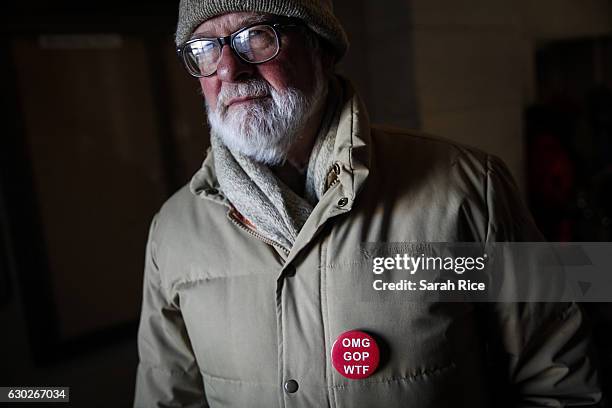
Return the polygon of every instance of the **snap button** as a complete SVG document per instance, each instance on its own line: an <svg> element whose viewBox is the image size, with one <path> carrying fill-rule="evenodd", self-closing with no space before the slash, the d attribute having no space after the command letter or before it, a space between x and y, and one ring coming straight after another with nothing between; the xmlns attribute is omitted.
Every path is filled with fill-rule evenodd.
<svg viewBox="0 0 612 408"><path fill-rule="evenodd" d="M285 382L284 387L285 391L288 393L294 393L298 390L299 386L296 380L289 380Z"/></svg>
<svg viewBox="0 0 612 408"><path fill-rule="evenodd" d="M345 197L341 198L338 202L338 206L340 207L343 207L347 205L348 201L349 200Z"/></svg>
<svg viewBox="0 0 612 408"><path fill-rule="evenodd" d="M295 276L296 272L296 269L294 265L292 263L285 268L285 274L287 277L291 277Z"/></svg>

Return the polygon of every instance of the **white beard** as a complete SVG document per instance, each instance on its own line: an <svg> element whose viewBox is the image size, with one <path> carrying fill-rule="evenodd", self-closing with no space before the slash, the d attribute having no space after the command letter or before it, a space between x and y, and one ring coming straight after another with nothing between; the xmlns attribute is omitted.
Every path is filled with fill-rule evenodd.
<svg viewBox="0 0 612 408"><path fill-rule="evenodd" d="M218 97L217 106L213 109L206 107L211 131L215 133L230 150L244 155L256 161L269 165L281 164L286 160L289 150L296 141L305 124L321 105L327 89L320 65L315 63L315 88L310 96L295 88L288 88L280 93L263 79L253 79L249 81L232 84L224 83ZM228 108L225 104L232 98L246 96L257 97L268 96L232 106Z"/></svg>

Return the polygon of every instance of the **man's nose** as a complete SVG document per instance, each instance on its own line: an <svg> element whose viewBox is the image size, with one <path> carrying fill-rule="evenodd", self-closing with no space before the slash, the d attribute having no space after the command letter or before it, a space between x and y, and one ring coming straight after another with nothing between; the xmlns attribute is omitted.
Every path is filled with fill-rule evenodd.
<svg viewBox="0 0 612 408"><path fill-rule="evenodd" d="M243 80L252 76L254 72L254 66L243 61L233 52L229 45L224 45L221 51L221 55L218 62L217 69L217 75L220 80L227 82L236 82Z"/></svg>

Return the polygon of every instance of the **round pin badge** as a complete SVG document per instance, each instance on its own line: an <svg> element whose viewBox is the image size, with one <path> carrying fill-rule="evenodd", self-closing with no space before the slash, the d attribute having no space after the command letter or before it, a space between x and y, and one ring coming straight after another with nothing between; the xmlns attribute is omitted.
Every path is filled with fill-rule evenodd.
<svg viewBox="0 0 612 408"><path fill-rule="evenodd" d="M331 354L332 364L337 371L343 376L350 379L363 379L372 375L378 367L380 355L378 346L376 342L371 336L364 332L357 330L352 330L343 333L337 338L332 346Z"/></svg>

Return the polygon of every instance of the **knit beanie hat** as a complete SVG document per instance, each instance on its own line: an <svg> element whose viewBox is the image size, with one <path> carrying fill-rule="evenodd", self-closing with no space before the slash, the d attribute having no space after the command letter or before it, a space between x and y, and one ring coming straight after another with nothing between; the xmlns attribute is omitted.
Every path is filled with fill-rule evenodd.
<svg viewBox="0 0 612 408"><path fill-rule="evenodd" d="M196 28L203 22L213 17L232 12L258 12L274 14L282 16L299 18L304 21L309 28L325 40L333 47L338 60L344 55L348 47L348 39L340 23L333 13L332 0L180 0L179 13L175 42L177 46L188 40Z"/></svg>

